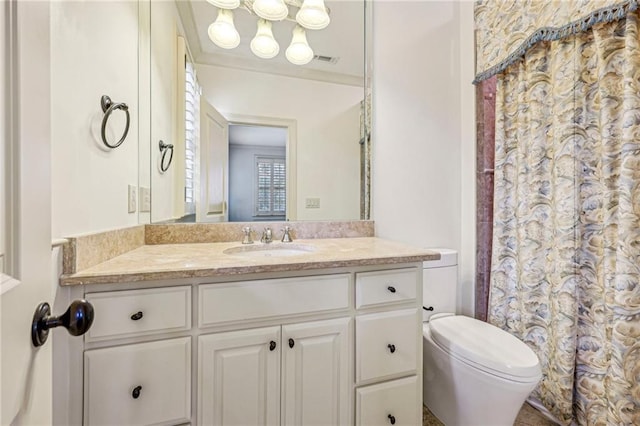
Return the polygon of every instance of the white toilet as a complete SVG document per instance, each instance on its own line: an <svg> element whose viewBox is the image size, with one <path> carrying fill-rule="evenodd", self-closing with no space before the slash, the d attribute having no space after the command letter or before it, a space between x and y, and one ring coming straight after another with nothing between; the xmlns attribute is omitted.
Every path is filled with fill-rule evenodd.
<svg viewBox="0 0 640 426"><path fill-rule="evenodd" d="M538 358L526 344L510 334L492 325L472 318L454 314L456 310L457 282L457 252L446 249L433 249L441 253L441 260L424 262L423 311L423 401L430 411L447 426L463 425L512 426L522 405L542 377Z"/></svg>

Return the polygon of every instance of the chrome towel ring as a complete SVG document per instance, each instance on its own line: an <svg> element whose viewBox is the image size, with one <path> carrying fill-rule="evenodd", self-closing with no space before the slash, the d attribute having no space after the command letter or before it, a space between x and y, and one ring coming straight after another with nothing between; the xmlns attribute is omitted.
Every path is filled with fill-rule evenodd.
<svg viewBox="0 0 640 426"><path fill-rule="evenodd" d="M116 148L122 144L126 138L128 134L130 123L130 115L127 104L123 103L113 103L110 97L104 94L101 98L101 105L102 109L105 114L102 120L101 133L102 140L105 146L112 149ZM122 136L118 142L114 144L110 144L107 140L106 135L106 128L107 122L112 112L119 109L124 111L126 115L126 124L124 132Z"/></svg>
<svg viewBox="0 0 640 426"><path fill-rule="evenodd" d="M162 172L166 172L170 166L172 161L174 148L173 144L165 144L161 139L159 142L159 149L162 154L160 164L160 168ZM166 160L166 155L168 151L170 154L167 162Z"/></svg>

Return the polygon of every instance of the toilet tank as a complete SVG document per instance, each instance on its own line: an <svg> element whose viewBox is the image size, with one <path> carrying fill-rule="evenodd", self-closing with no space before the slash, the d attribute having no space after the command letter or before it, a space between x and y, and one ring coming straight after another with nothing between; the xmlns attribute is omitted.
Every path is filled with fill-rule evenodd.
<svg viewBox="0 0 640 426"><path fill-rule="evenodd" d="M429 248L429 250L439 252L441 256L441 260L429 261L423 262L423 321L427 321L432 314L439 313L457 313L457 292L458 282L457 251L451 249L437 248ZM433 310L425 310L424 308L433 308Z"/></svg>

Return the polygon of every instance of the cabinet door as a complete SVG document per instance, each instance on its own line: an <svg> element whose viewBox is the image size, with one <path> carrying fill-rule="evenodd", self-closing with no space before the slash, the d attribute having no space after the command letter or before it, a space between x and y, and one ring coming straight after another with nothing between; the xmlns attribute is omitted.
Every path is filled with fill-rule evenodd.
<svg viewBox="0 0 640 426"><path fill-rule="evenodd" d="M198 342L199 347L198 394L198 424L203 425L227 426L232 425L278 425L280 421L279 405L280 397L280 327L268 327L264 328L229 332L200 336Z"/></svg>
<svg viewBox="0 0 640 426"><path fill-rule="evenodd" d="M190 421L191 403L190 397L191 385L191 337L182 338L84 351L84 402L85 406L84 425L119 425L178 424Z"/></svg>
<svg viewBox="0 0 640 426"><path fill-rule="evenodd" d="M338 425L346 425L350 423L350 378L352 377L350 357L350 318L338 319L282 326L283 373L282 378L282 400L283 426Z"/></svg>

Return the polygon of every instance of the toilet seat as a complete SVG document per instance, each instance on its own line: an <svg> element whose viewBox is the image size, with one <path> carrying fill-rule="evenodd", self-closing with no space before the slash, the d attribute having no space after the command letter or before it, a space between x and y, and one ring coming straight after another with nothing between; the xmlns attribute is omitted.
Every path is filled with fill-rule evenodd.
<svg viewBox="0 0 640 426"><path fill-rule="evenodd" d="M428 325L433 340L439 347L462 361L490 374L514 381L538 381L541 374L538 358L532 350L524 343L507 332L487 323L463 315L442 314L432 316Z"/></svg>

